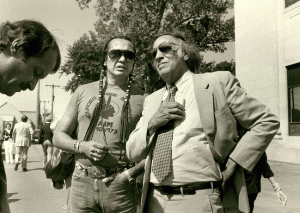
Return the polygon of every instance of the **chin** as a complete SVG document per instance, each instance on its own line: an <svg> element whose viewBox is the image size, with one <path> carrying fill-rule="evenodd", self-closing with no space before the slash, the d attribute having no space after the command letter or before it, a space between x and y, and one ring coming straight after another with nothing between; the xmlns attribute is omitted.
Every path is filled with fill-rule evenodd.
<svg viewBox="0 0 300 213"><path fill-rule="evenodd" d="M8 91L5 93L7 96L12 96L17 92Z"/></svg>

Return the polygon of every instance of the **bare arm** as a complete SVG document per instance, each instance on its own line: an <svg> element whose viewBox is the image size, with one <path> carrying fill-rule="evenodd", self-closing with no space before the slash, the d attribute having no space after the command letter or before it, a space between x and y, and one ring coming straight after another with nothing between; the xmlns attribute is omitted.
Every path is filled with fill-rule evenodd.
<svg viewBox="0 0 300 213"><path fill-rule="evenodd" d="M73 140L71 136L77 125L77 120L72 119L67 116L64 115L54 131L53 144L57 147L61 149L70 153L82 153L86 155L87 157L91 158L95 161L97 161L102 160L105 156L108 150L108 147L98 143L94 141L87 141L81 142L77 140ZM78 148L76 151L75 148L78 143Z"/></svg>
<svg viewBox="0 0 300 213"><path fill-rule="evenodd" d="M77 121L70 118L66 116L63 116L59 123L56 127L54 133L53 140L53 144L54 146L63 150L71 153L75 153L74 148L74 143L76 143L78 141L73 139L70 136L76 127L77 125Z"/></svg>
<svg viewBox="0 0 300 213"><path fill-rule="evenodd" d="M279 201L279 203L283 205L284 206L285 206L287 202L287 198L285 194L282 191L280 187L279 182L278 184L274 176L273 176L269 178L268 179L272 185L272 186L274 189L276 193L278 201Z"/></svg>

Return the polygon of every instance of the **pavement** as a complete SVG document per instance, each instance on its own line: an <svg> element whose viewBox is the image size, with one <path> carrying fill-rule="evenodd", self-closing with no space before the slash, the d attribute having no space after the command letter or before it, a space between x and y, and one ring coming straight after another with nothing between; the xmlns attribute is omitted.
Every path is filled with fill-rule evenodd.
<svg viewBox="0 0 300 213"><path fill-rule="evenodd" d="M18 171L14 171L14 165L4 162L7 177L9 202L12 213L66 213L67 211L62 209L62 207L66 201L66 190L65 188L58 190L51 187L52 183L50 179L46 179L45 173L42 169L42 161L43 157L42 152L42 146L34 144L30 147L28 155L28 172L23 172L20 165ZM276 194L271 185L267 179L262 178L262 192L260 192L255 203L254 213L300 213L300 164L293 164L269 161L270 166L274 173L277 181L288 198L287 205L283 207L277 200Z"/></svg>
<svg viewBox="0 0 300 213"><path fill-rule="evenodd" d="M45 172L42 168L43 153L41 145L33 144L29 149L28 155L28 159L27 172L23 172L20 164L18 171L14 171L14 164L7 164L4 160L4 164L6 172L8 187L8 199L11 211L11 213L66 213L67 211L62 208L66 201L66 191L65 187L59 190L52 187L52 181L46 178Z"/></svg>

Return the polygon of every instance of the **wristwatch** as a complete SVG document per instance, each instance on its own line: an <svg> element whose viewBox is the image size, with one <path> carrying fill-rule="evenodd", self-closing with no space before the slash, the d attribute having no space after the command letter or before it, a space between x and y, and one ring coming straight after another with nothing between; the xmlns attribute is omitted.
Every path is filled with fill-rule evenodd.
<svg viewBox="0 0 300 213"><path fill-rule="evenodd" d="M133 184L135 181L135 179L131 177L128 170L125 170L124 172L129 182L129 184Z"/></svg>

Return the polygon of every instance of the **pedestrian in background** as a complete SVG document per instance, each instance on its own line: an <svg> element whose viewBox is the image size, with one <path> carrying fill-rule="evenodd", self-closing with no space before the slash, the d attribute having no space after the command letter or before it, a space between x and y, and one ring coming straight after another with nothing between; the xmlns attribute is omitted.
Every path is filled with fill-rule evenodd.
<svg viewBox="0 0 300 213"><path fill-rule="evenodd" d="M284 205L285 206L287 202L287 198L283 192L282 191L274 176L274 174L269 165L267 161L267 156L265 152L264 153L252 171L252 172L245 170L244 171L245 178L250 207L250 213L252 213L254 208L254 203L257 197L258 193L262 192L261 191L261 177L267 178L273 187L276 193L277 198L280 204Z"/></svg>
<svg viewBox="0 0 300 213"><path fill-rule="evenodd" d="M22 169L25 173L27 170L27 166L28 150L31 145L33 138L33 132L34 134L32 127L30 123L27 123L28 117L24 115L24 116L21 117L21 122L17 123L14 128L13 133L13 138L16 148L16 152L15 161L16 161L14 169L16 172L18 169L19 164L22 163Z"/></svg>
<svg viewBox="0 0 300 213"><path fill-rule="evenodd" d="M4 141L3 144L5 149L5 153L6 163L10 163L14 164L14 160L13 157L15 148L14 143L12 139L12 132L11 123L7 123L6 126L6 127L3 131L3 137Z"/></svg>
<svg viewBox="0 0 300 213"><path fill-rule="evenodd" d="M61 60L60 52L54 36L46 29L44 25L39 22L28 20L23 20L19 21L2 23L0 27L0 93L11 96L17 92L28 89L33 91L39 79L45 78L48 74L56 72L60 66ZM0 212L6 213L10 212L7 196L7 187L6 176L1 154L0 156Z"/></svg>
<svg viewBox="0 0 300 213"><path fill-rule="evenodd" d="M53 152L53 145L52 141L53 137L53 133L51 129L50 128L52 118L48 116L45 121L40 130L39 139L39 144L41 144L43 148L43 168L45 164L45 163L51 159Z"/></svg>

